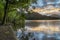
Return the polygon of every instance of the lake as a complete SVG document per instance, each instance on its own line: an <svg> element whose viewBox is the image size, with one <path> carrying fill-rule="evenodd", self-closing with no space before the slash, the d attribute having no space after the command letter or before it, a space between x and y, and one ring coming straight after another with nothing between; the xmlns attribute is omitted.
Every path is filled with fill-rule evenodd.
<svg viewBox="0 0 60 40"><path fill-rule="evenodd" d="M21 38L24 39L29 40L60 40L60 20L26 20L25 23L25 29L26 29L22 34L22 31L20 29L17 33L17 37L21 40ZM23 36L23 38L22 37Z"/></svg>

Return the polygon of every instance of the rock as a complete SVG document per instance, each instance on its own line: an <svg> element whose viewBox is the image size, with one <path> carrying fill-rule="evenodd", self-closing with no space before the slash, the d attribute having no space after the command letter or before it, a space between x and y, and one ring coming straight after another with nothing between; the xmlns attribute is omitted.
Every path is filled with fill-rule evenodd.
<svg viewBox="0 0 60 40"><path fill-rule="evenodd" d="M11 26L7 26L3 25L5 26L0 26L0 40L17 40L17 37L15 35L13 30Z"/></svg>

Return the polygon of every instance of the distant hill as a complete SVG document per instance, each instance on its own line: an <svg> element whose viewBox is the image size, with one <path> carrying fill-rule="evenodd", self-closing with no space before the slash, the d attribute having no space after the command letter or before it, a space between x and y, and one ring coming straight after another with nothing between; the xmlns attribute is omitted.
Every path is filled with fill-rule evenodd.
<svg viewBox="0 0 60 40"><path fill-rule="evenodd" d="M56 17L48 16L42 15L38 13L33 13L29 14L26 14L26 20L55 20L60 19L60 18Z"/></svg>

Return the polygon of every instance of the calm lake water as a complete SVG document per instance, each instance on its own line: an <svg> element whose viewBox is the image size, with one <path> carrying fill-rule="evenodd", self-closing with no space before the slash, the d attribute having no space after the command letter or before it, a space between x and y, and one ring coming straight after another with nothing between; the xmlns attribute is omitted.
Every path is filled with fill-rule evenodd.
<svg viewBox="0 0 60 40"><path fill-rule="evenodd" d="M24 38L29 38L25 40L60 40L60 20L26 20L25 23L25 29L26 29L23 33L23 35L21 30L20 29L17 33L17 37L21 40L22 35ZM23 38L22 37L22 39L23 39Z"/></svg>

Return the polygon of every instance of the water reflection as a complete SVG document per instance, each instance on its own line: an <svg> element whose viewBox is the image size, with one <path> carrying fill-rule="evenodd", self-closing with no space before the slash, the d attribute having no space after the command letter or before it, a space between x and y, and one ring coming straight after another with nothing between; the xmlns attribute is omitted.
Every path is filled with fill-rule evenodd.
<svg viewBox="0 0 60 40"><path fill-rule="evenodd" d="M28 26L38 26L43 25L48 26L46 25L53 26L60 26L60 20L56 21L57 20L49 20L51 21L47 20L26 20L26 21L25 25Z"/></svg>
<svg viewBox="0 0 60 40"><path fill-rule="evenodd" d="M34 21L26 22L26 27L28 30L33 31L40 31L38 32L42 31L49 32L50 30L51 33L58 32L60 31L60 21L51 21L53 20L47 21L49 20L45 21L44 20L42 21L36 20L32 20ZM31 28L31 27L32 27L33 28ZM29 28L30 28L30 29L29 29Z"/></svg>
<svg viewBox="0 0 60 40"><path fill-rule="evenodd" d="M25 25L26 30L22 33L22 31L21 30L17 32L17 35L20 40L60 40L60 20L55 21L57 20L26 20ZM42 30L42 31L41 32L41 30Z"/></svg>

